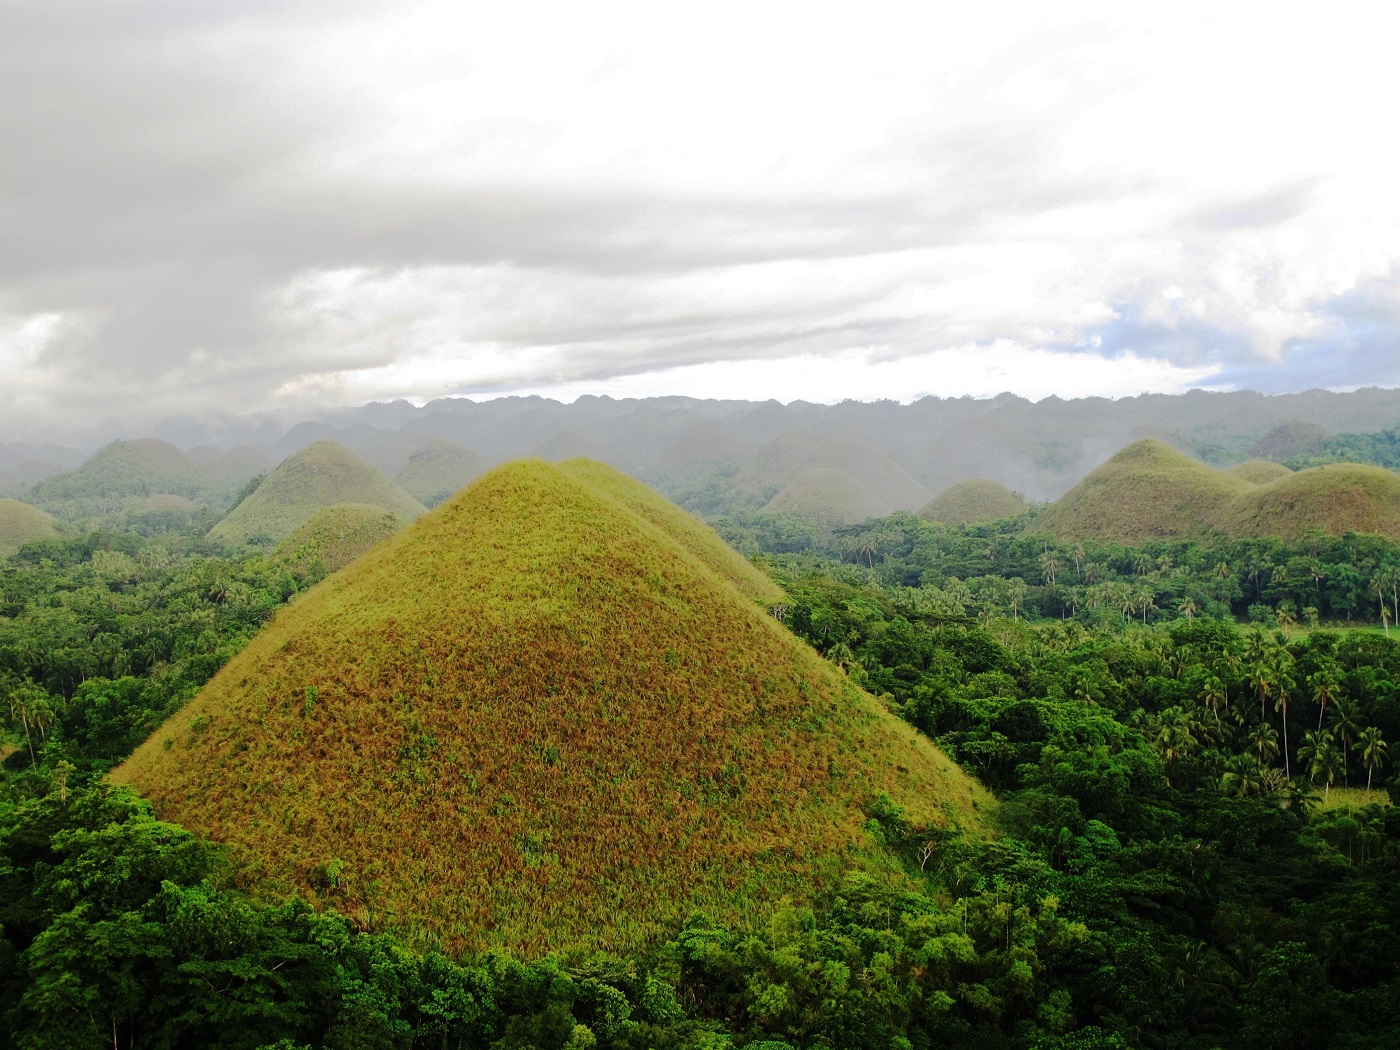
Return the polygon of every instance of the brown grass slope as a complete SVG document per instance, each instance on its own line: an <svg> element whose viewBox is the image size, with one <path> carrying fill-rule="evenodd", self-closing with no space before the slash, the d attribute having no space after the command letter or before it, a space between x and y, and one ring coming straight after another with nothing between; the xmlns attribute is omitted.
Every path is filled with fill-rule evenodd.
<svg viewBox="0 0 1400 1050"><path fill-rule="evenodd" d="M1227 473L1258 485L1266 484L1292 475L1293 471L1279 463L1258 459L1254 459L1226 468Z"/></svg>
<svg viewBox="0 0 1400 1050"><path fill-rule="evenodd" d="M780 435L760 448L753 458L737 475L740 483L755 491L784 486L809 469L822 467L843 471L854 478L892 510L915 510L928 502L932 494L891 456L866 441L847 437L825 437L794 429Z"/></svg>
<svg viewBox="0 0 1400 1050"><path fill-rule="evenodd" d="M346 503L325 508L280 543L269 559L274 563L302 573L309 573L319 564L327 572L338 571L364 553L403 529L410 521L372 504Z"/></svg>
<svg viewBox="0 0 1400 1050"><path fill-rule="evenodd" d="M997 520L1017 515L1027 511L1029 504L1021 495L990 479L976 478L956 483L939 494L918 512L918 516L928 521L964 524Z"/></svg>
<svg viewBox="0 0 1400 1050"><path fill-rule="evenodd" d="M836 526L853 524L890 513L894 508L845 471L824 467L808 469L790 482L769 501L763 510L773 513L793 513L823 525Z"/></svg>
<svg viewBox="0 0 1400 1050"><path fill-rule="evenodd" d="M59 538L60 532L54 518L40 509L16 500L6 498L0 500L0 556L9 556L25 544Z"/></svg>
<svg viewBox="0 0 1400 1050"><path fill-rule="evenodd" d="M364 460L340 444L323 439L308 446L282 462L248 497L210 531L210 538L235 545L253 542L279 542L327 507L349 502L372 505L410 521L425 511L421 504Z"/></svg>
<svg viewBox="0 0 1400 1050"><path fill-rule="evenodd" d="M1188 538L1205 534L1219 521L1231 500L1254 487L1247 481L1208 466L1154 439L1147 439L1128 446L1090 474L1037 518L1033 530L1067 541L1096 540L1134 544L1160 539Z"/></svg>
<svg viewBox="0 0 1400 1050"><path fill-rule="evenodd" d="M739 556L632 480L595 463L523 461L499 468L295 602L113 774L147 792L162 815L229 845L265 888L300 891L363 922L452 947L621 951L646 942L699 906L729 918L749 918L783 895L808 898L853 865L892 874L895 864L867 833L862 804L887 791L918 824L946 822L945 803L973 825L989 798L943 755L791 635L736 585L755 573Z"/></svg>
<svg viewBox="0 0 1400 1050"><path fill-rule="evenodd" d="M404 490L428 506L435 506L482 474L486 468L486 462L473 451L447 439L436 438L413 452L404 468L397 475L395 480Z"/></svg>
<svg viewBox="0 0 1400 1050"><path fill-rule="evenodd" d="M1278 537L1292 542L1314 528L1337 536L1352 531L1400 539L1400 476L1379 466L1339 463L1295 472L1242 494L1227 507L1220 520L1223 529L1234 537Z"/></svg>

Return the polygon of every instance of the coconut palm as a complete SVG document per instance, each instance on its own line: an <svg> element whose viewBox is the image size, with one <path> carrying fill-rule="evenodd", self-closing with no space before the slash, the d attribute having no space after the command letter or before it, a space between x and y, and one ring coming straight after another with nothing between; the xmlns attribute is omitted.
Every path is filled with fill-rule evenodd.
<svg viewBox="0 0 1400 1050"><path fill-rule="evenodd" d="M1313 691L1313 698L1319 705L1318 729L1320 729L1329 703L1336 701L1341 696L1340 687L1334 668L1328 668L1314 674L1308 678L1308 683Z"/></svg>
<svg viewBox="0 0 1400 1050"><path fill-rule="evenodd" d="M1349 779L1349 772L1347 768L1346 757L1348 751L1352 750L1361 730L1358 711L1355 702L1347 700L1343 695L1338 695L1331 707L1331 716L1332 730L1341 743L1343 754L1344 781Z"/></svg>
<svg viewBox="0 0 1400 1050"><path fill-rule="evenodd" d="M1188 620L1192 619L1199 611L1199 607L1194 599L1188 596L1180 600L1177 604L1177 610Z"/></svg>
<svg viewBox="0 0 1400 1050"><path fill-rule="evenodd" d="M1372 726L1361 730L1352 749L1359 753L1363 766L1367 771L1367 792L1371 790L1373 773L1387 761L1388 744L1383 739L1379 728Z"/></svg>
<svg viewBox="0 0 1400 1050"><path fill-rule="evenodd" d="M1252 755L1237 755L1227 761L1220 785L1223 793L1233 797L1248 797L1262 791L1265 785L1260 764Z"/></svg>
<svg viewBox="0 0 1400 1050"><path fill-rule="evenodd" d="M1220 707L1228 705L1228 692L1224 682L1218 677L1212 676L1207 678L1202 688L1200 699L1213 713L1218 725L1220 721L1219 714Z"/></svg>
<svg viewBox="0 0 1400 1050"><path fill-rule="evenodd" d="M1262 767L1268 765L1278 756L1278 737L1274 728L1266 723L1261 723L1256 729L1250 741L1250 749L1257 753L1259 763Z"/></svg>

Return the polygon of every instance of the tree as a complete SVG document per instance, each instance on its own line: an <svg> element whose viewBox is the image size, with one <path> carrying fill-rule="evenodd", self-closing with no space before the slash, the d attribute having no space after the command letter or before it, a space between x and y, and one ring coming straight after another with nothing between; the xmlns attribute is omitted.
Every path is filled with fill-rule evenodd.
<svg viewBox="0 0 1400 1050"><path fill-rule="evenodd" d="M1219 708L1228 705L1228 692L1224 682L1218 677L1213 675L1208 677L1202 687L1200 699L1213 712L1218 725L1220 721L1219 714Z"/></svg>
<svg viewBox="0 0 1400 1050"><path fill-rule="evenodd" d="M1250 741L1250 748L1257 753L1260 766L1267 766L1279 753L1277 732L1268 723L1260 723Z"/></svg>
<svg viewBox="0 0 1400 1050"><path fill-rule="evenodd" d="M1367 770L1367 791L1371 791L1373 773L1387 761L1388 748L1379 728L1371 726L1361 730L1353 749L1358 752L1364 768Z"/></svg>
<svg viewBox="0 0 1400 1050"><path fill-rule="evenodd" d="M1305 764L1310 779L1315 785L1320 779L1324 784L1324 800L1329 796L1331 786L1335 781L1335 776L1342 766L1342 755L1337 746L1332 734L1328 731L1319 729L1305 734L1304 743L1298 750L1299 761Z"/></svg>
<svg viewBox="0 0 1400 1050"><path fill-rule="evenodd" d="M1333 731L1341 742L1344 765L1344 781L1349 776L1346 766L1346 753L1352 749L1361 729L1356 705L1339 694L1332 706L1331 718Z"/></svg>
<svg viewBox="0 0 1400 1050"><path fill-rule="evenodd" d="M1340 688L1337 678L1335 668L1329 667L1312 675L1308 679L1308 684L1313 688L1313 698L1319 705L1318 728L1321 728L1328 704L1340 698Z"/></svg>

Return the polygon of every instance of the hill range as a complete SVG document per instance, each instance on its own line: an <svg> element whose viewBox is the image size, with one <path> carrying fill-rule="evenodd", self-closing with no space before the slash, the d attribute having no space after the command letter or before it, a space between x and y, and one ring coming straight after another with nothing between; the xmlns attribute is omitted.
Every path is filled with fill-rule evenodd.
<svg viewBox="0 0 1400 1050"><path fill-rule="evenodd" d="M635 947L700 906L726 917L765 908L785 895L808 900L852 867L893 874L899 867L867 829L868 806L886 793L915 825L979 824L990 798L938 750L777 623L765 609L781 592L706 527L630 478L596 462L518 462L494 470L290 605L113 775L151 797L162 816L231 846L252 883L301 892L370 926L395 928L442 946L545 950Z"/></svg>

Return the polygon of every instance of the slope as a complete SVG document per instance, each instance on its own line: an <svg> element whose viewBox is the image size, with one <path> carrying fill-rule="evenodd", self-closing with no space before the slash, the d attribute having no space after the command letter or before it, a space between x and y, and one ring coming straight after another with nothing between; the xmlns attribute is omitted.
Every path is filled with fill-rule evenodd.
<svg viewBox="0 0 1400 1050"><path fill-rule="evenodd" d="M0 557L12 555L25 544L59 538L60 534L55 519L44 511L14 499L0 499Z"/></svg>
<svg viewBox="0 0 1400 1050"><path fill-rule="evenodd" d="M1400 476L1379 466L1341 463L1306 469L1255 488L1235 498L1225 510L1220 523L1234 537L1276 537L1293 542L1314 528L1339 537L1349 531L1387 536L1392 539L1400 539Z"/></svg>
<svg viewBox="0 0 1400 1050"><path fill-rule="evenodd" d="M402 471L394 479L405 491L428 506L435 506L483 473L487 465L476 453L450 440L437 438L414 451Z"/></svg>
<svg viewBox="0 0 1400 1050"><path fill-rule="evenodd" d="M793 430L780 435L760 448L752 460L738 473L739 482L754 491L764 492L783 487L809 469L823 467L843 471L857 480L890 510L915 510L928 502L932 494L892 457L866 441L848 437L823 437L805 431Z"/></svg>
<svg viewBox="0 0 1400 1050"><path fill-rule="evenodd" d="M1260 459L1254 459L1226 468L1227 473L1258 485L1266 484L1279 479L1290 476L1293 472L1283 464Z"/></svg>
<svg viewBox="0 0 1400 1050"><path fill-rule="evenodd" d="M423 512L423 506L356 454L337 443L321 439L289 457L209 533L210 538L232 545L280 541L327 507L348 502L370 504L410 521Z"/></svg>
<svg viewBox="0 0 1400 1050"><path fill-rule="evenodd" d="M956 483L938 495L920 510L918 516L929 521L963 524L996 520L1015 516L1027 510L1029 505L1023 497L995 481L984 478L975 478Z"/></svg>
<svg viewBox="0 0 1400 1050"><path fill-rule="evenodd" d="M326 572L336 572L376 545L403 529L410 521L378 506L360 503L344 503L326 507L280 543L269 559L274 564L305 573L319 565Z"/></svg>
<svg viewBox="0 0 1400 1050"><path fill-rule="evenodd" d="M866 828L868 803L887 792L917 825L945 824L951 811L975 826L989 798L945 757L785 630L734 584L755 571L711 534L669 532L679 513L655 514L657 499L634 481L597 464L526 461L496 469L290 606L113 775L147 793L163 816L231 845L251 884L300 891L361 921L453 947L623 951L648 941L699 906L728 918L749 917L785 894L808 899L853 865L890 873L895 865Z"/></svg>
<svg viewBox="0 0 1400 1050"><path fill-rule="evenodd" d="M172 444L156 439L140 439L129 441L114 441L101 449L76 469L41 481L31 491L30 498L34 503L59 516L75 519L123 509L131 502L164 492L192 499L207 498L216 486L199 466Z"/></svg>
<svg viewBox="0 0 1400 1050"><path fill-rule="evenodd" d="M763 509L770 513L792 513L822 525L837 526L853 524L890 513L894 508L871 492L868 488L845 471L827 467L819 467L807 470L790 482L772 498Z"/></svg>
<svg viewBox="0 0 1400 1050"><path fill-rule="evenodd" d="M1033 531L1068 541L1092 539L1133 544L1159 539L1187 538L1205 534L1217 523L1231 500L1254 487L1247 481L1207 466L1155 439L1146 439L1128 446L1090 474L1037 518Z"/></svg>

